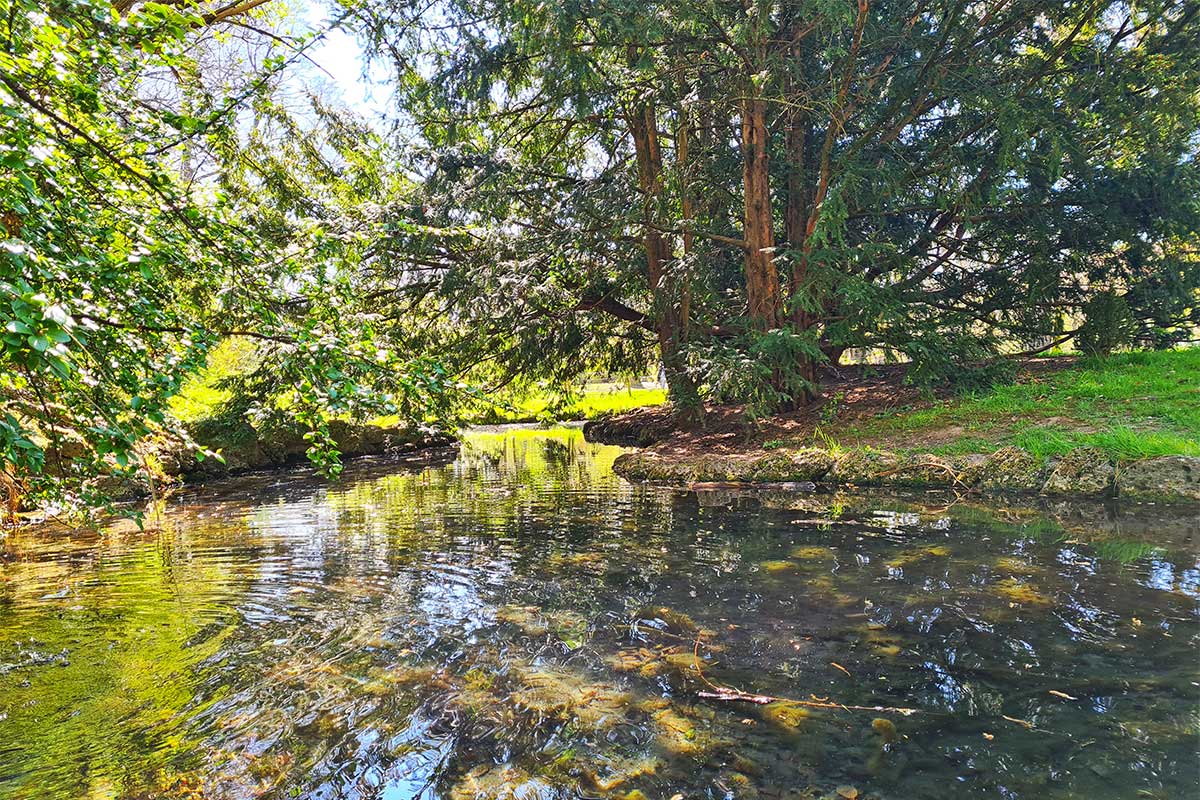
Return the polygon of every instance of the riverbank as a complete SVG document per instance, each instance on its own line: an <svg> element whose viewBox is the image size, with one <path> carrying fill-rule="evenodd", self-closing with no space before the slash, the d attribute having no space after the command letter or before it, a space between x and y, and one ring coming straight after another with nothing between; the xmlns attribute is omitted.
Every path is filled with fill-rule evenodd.
<svg viewBox="0 0 1200 800"><path fill-rule="evenodd" d="M213 424L211 431L200 427L192 433L221 458L205 457L173 441L146 442L141 467L132 476L113 476L106 479L100 490L107 496L122 501L161 495L185 485L193 485L261 472L295 467L309 463L307 455L309 444L302 429L292 426L257 430L245 422L235 425ZM383 426L335 421L330 426L330 433L336 444L343 463L364 459L405 459L425 453L452 452L459 440L451 434L400 425Z"/></svg>
<svg viewBox="0 0 1200 800"><path fill-rule="evenodd" d="M1200 502L1200 349L1156 353L1132 353L1100 361L1063 358L1030 360L1019 365L1012 383L969 395L924 395L904 383L902 367L846 371L826 383L822 402L801 412L748 423L740 408L712 408L704 431L681 431L667 410L642 410L588 424L584 431L591 439L646 447L619 459L613 468L627 480L682 484L713 482L823 484L841 486L894 486L1090 497L1122 497L1146 501Z"/></svg>

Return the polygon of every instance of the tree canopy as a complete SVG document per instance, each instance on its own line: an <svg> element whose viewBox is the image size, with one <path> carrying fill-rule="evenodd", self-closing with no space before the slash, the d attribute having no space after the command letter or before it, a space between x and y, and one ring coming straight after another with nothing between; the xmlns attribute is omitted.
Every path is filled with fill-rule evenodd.
<svg viewBox="0 0 1200 800"><path fill-rule="evenodd" d="M91 502L100 474L138 471L147 436L189 438L168 403L218 342L234 336L256 342L254 367L238 381L243 414L284 416L307 428L315 461L337 472L329 420L394 412L417 422L450 422L457 407L503 385L541 382L561 388L585 373L663 370L676 407L698 425L705 400L744 402L754 414L807 403L819 392L820 370L869 351L909 362L912 381L984 380L995 357L1067 343L1101 352L1128 345L1166 347L1192 338L1200 319L1199 4L1168 2L806 0L672 3L590 0L556 3L487 0L331 1L330 24L357 36L370 60L389 69L392 125L360 119L332 99L302 91L294 78L322 33L293 33L290 7L272 1L0 0L0 215L5 237L0 262L0 466L46 502Z"/></svg>
<svg viewBox="0 0 1200 800"><path fill-rule="evenodd" d="M438 374L430 360L391 350L377 336L343 264L354 263L362 246L350 219L326 213L328 206L346 201L317 176L291 191L294 201L284 204L277 186L314 162L263 148L263 138L281 148L279 90L282 77L306 46L304 39L286 39L265 29L264 1L216 4L66 0L49 4L0 0L0 114L7 120L0 135L0 205L5 237L0 265L0 397L0 463L9 479L23 479L27 492L47 502L87 504L104 495L92 478L104 474L131 474L143 468L137 444L152 434L188 439L166 404L222 337L245 337L260 343L259 379L284 395L286 412L310 429L315 460L336 470L326 425L331 416L408 405L436 406ZM233 30L250 31L250 39L231 40ZM284 117L295 140L297 119Z"/></svg>
<svg viewBox="0 0 1200 800"><path fill-rule="evenodd" d="M695 392L777 406L804 401L815 389L817 364L834 363L849 349L880 348L913 361L916 377L938 382L968 362L1068 338L1080 328L1095 297L1112 293L1129 309L1131 334L1159 347L1189 337L1196 315L1198 69L1196 5L1044 2L699 2L685 5L603 0L561 4L509 2L352 3L351 18L396 69L399 101L431 146L425 189L440 221L476 219L488 235L450 244L443 290L468 294L494 343L472 332L486 352L504 351L509 369L544 371L552 353L573 364L577 350L591 346L614 358L656 344L677 401L694 401Z"/></svg>

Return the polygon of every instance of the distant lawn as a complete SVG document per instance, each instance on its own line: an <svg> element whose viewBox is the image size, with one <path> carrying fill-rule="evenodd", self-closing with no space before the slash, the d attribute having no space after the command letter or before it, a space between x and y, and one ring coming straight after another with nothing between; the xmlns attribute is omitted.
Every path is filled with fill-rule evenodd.
<svg viewBox="0 0 1200 800"><path fill-rule="evenodd" d="M173 415L183 423L193 423L210 417L233 396L231 391L219 387L221 382L248 370L254 358L254 346L245 340L227 338L210 352L207 367L184 383L179 393L171 399L169 407Z"/></svg>
<svg viewBox="0 0 1200 800"><path fill-rule="evenodd" d="M538 421L591 419L607 414L624 412L638 407L663 404L666 400L666 391L660 388L634 388L619 384L588 384L578 398L572 402L556 407L551 399L544 396L534 396L507 404L498 404L474 415L472 421L483 424Z"/></svg>
<svg viewBox="0 0 1200 800"><path fill-rule="evenodd" d="M552 396L536 393L517 398L501 396L494 404L468 414L468 422L478 424L590 419L610 413L617 413L644 406L663 404L666 400L666 390L655 388L635 388L619 383L592 383L586 385L578 397L565 404L557 403ZM245 372L253 365L254 347L241 340L226 340L211 352L208 366L200 373L188 380L170 403L171 412L181 421L190 424L212 417L233 394L220 386L223 381ZM398 417L381 417L368 422L380 425L392 425L400 423Z"/></svg>
<svg viewBox="0 0 1200 800"><path fill-rule="evenodd" d="M1005 445L1016 445L1042 457L1059 456L1076 447L1093 446L1114 458L1125 459L1174 454L1200 455L1200 348L1161 352L1135 352L1102 359L1084 359L1060 370L1021 377L1017 382L981 392L879 412L874 418L842 421L834 418L822 427L822 435L841 443L871 444L895 450L932 452L950 455L989 451Z"/></svg>

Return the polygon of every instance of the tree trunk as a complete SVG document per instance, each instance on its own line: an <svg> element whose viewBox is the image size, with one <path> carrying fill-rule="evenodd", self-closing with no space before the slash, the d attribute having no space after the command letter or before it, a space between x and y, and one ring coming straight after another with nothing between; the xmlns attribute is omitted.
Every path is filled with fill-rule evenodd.
<svg viewBox="0 0 1200 800"><path fill-rule="evenodd" d="M688 274L692 267L691 261L694 256L694 245L695 207L690 180L691 161L690 130L691 121L687 109L681 107L678 112L678 127L676 139L676 155L680 184L680 199L681 211L685 224L682 240L685 271L681 281L679 310L680 324L680 335L683 340L687 339L690 314L691 289ZM680 96L686 96L688 92L682 91Z"/></svg>
<svg viewBox="0 0 1200 800"><path fill-rule="evenodd" d="M756 330L765 331L777 328L780 322L780 286L777 270L773 259L774 235L769 176L768 132L766 122L766 103L762 98L754 97L742 101L742 137L744 212L744 238L747 246L744 264L747 297L751 322Z"/></svg>
<svg viewBox="0 0 1200 800"><path fill-rule="evenodd" d="M656 114L651 104L642 104L629 113L629 123L637 161L640 187L643 195L643 243L647 258L648 284L652 298L653 314L670 399L676 409L681 425L693 428L703 423L703 409L696 386L686 371L681 349L682 315L676 300L679 289L678 282L667 270L671 249L661 233L652 225L657 203L662 194L662 158L658 138Z"/></svg>
<svg viewBox="0 0 1200 800"><path fill-rule="evenodd" d="M802 254L806 238L807 220L813 203L810 188L811 160L810 153L812 140L811 121L799 98L804 88L794 71L804 69L806 57L801 35L793 34L794 44L791 49L793 73L788 77L787 86L793 101L788 110L785 131L786 183L785 232L791 267L787 288L787 304L789 320L796 334L805 334L815 322L811 309L812 298L808 287L807 260ZM795 405L806 405L816 398L817 367L816 360L810 357L801 357L801 362L795 365L796 372L812 387L793 399ZM793 26L798 28L801 24L798 19Z"/></svg>

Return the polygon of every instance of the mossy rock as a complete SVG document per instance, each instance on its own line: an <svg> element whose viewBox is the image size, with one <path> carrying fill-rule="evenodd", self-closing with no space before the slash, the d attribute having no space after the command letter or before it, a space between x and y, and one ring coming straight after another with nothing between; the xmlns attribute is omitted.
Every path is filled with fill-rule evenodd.
<svg viewBox="0 0 1200 800"><path fill-rule="evenodd" d="M1140 500L1152 500L1174 502L1200 502L1200 457L1178 456L1167 456L1141 460L1122 467L1115 478L1119 496Z"/></svg>
<svg viewBox="0 0 1200 800"><path fill-rule="evenodd" d="M865 448L848 450L838 455L828 475L828 479L839 484L870 485L879 485L889 480L901 463L901 458L892 452Z"/></svg>
<svg viewBox="0 0 1200 800"><path fill-rule="evenodd" d="M1094 448L1078 448L1052 463L1049 474L1040 492L1046 495L1072 495L1099 496L1109 494L1113 490L1116 471L1114 466L1104 453Z"/></svg>
<svg viewBox="0 0 1200 800"><path fill-rule="evenodd" d="M222 461L211 457L200 461L192 451L180 449L175 443L165 442L156 447L155 454L168 474L200 478L220 477L251 470L275 468L305 462L309 445L300 426L285 424L269 424L257 429L231 412L194 423L189 428L193 438L208 448L221 452ZM450 446L455 440L449 434L428 432L412 427L398 426L387 428L335 420L329 423L330 434L344 459L362 456L412 452L423 449Z"/></svg>
<svg viewBox="0 0 1200 800"><path fill-rule="evenodd" d="M697 468L695 464L669 460L647 453L632 453L619 456L614 463L613 470L620 476L632 481L644 481L673 484L689 484L697 479ZM714 465L710 468L715 471L717 467Z"/></svg>
<svg viewBox="0 0 1200 800"><path fill-rule="evenodd" d="M613 470L617 475L630 481L651 481L661 470L661 460L650 454L640 452L624 453L617 457L613 464Z"/></svg>
<svg viewBox="0 0 1200 800"><path fill-rule="evenodd" d="M804 448L796 451L771 453L754 460L748 472L747 479L758 482L800 482L817 481L824 477L833 466L834 459L827 451L817 448Z"/></svg>
<svg viewBox="0 0 1200 800"><path fill-rule="evenodd" d="M794 466L791 457L785 452L774 452L757 458L748 466L746 474L749 479L758 482L781 482L793 480L792 475Z"/></svg>
<svg viewBox="0 0 1200 800"><path fill-rule="evenodd" d="M981 479L989 459L989 455L981 453L973 453L949 458L947 462L952 466L956 473L957 485L970 487L976 485Z"/></svg>
<svg viewBox="0 0 1200 800"><path fill-rule="evenodd" d="M1005 447L991 454L981 467L979 479L976 483L977 488L985 490L1027 491L1040 491L1045 479L1046 469L1042 459L1024 450L1014 447Z"/></svg>
<svg viewBox="0 0 1200 800"><path fill-rule="evenodd" d="M885 478L885 482L896 485L907 486L953 486L957 484L959 471L957 467L951 460L931 454L915 454L903 458L893 472Z"/></svg>
<svg viewBox="0 0 1200 800"><path fill-rule="evenodd" d="M706 456L697 460L686 472L692 480L716 482L745 481L752 465L747 460L720 456ZM677 469L684 465L677 465Z"/></svg>

